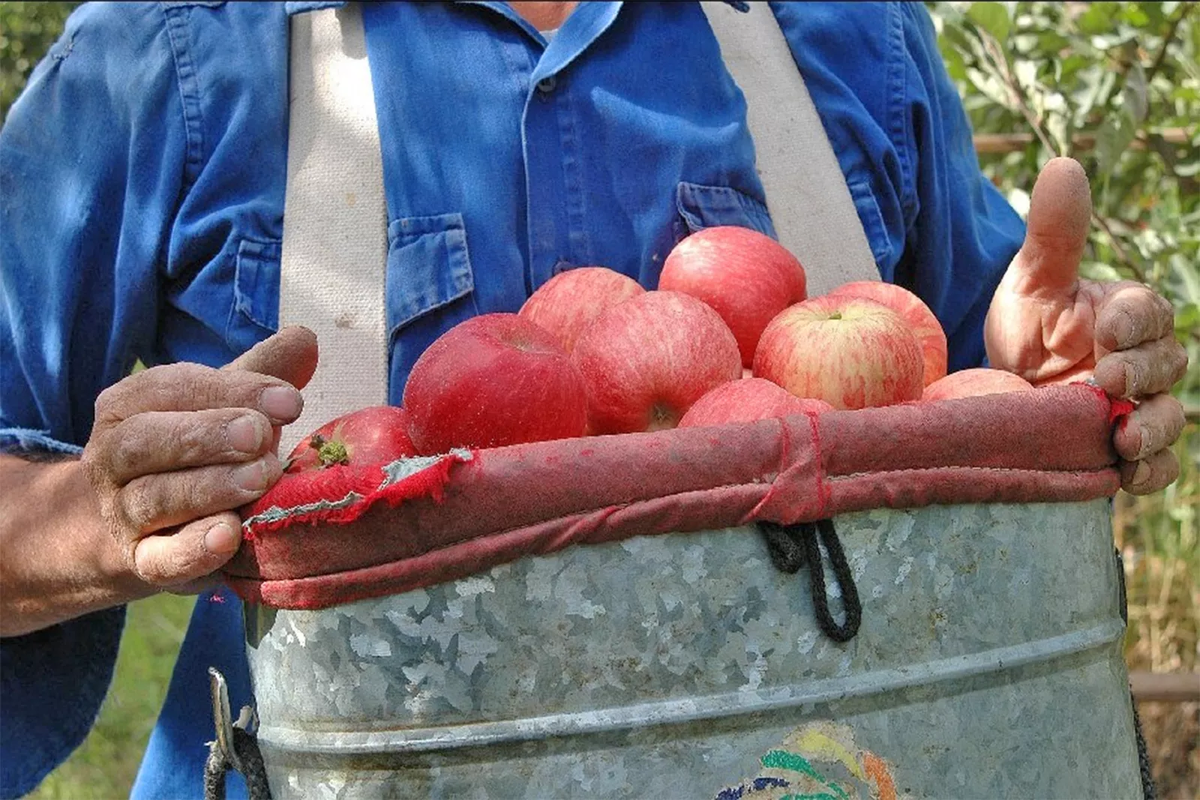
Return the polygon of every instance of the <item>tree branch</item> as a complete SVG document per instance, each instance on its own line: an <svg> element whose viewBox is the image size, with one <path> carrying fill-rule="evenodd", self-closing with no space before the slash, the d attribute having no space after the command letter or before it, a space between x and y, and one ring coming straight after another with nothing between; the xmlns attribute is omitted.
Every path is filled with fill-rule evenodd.
<svg viewBox="0 0 1200 800"><path fill-rule="evenodd" d="M1169 46L1174 40L1181 24L1194 7L1191 2L1180 3L1179 11L1170 24L1157 53L1146 73L1146 84L1148 87L1163 64L1167 55Z"/></svg>
<svg viewBox="0 0 1200 800"><path fill-rule="evenodd" d="M1108 221L1093 209L1092 214L1092 220L1102 229L1109 239L1110 244L1123 266L1127 268L1134 276L1137 281L1143 283L1150 283L1145 273L1133 260L1125 249L1116 233L1112 229Z"/></svg>

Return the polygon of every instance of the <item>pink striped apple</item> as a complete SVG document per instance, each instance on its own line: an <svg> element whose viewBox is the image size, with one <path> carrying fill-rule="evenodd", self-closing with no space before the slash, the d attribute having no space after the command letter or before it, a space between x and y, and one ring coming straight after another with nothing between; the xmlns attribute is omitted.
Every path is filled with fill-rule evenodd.
<svg viewBox="0 0 1200 800"><path fill-rule="evenodd" d="M718 226L701 230L685 238L674 247L664 262L658 285L658 290L679 291L697 298L712 306L736 336L744 367L751 366L759 337L770 320L786 307L806 298L806 276L800 263L787 249L770 237L750 229L733 226Z"/></svg>
<svg viewBox="0 0 1200 800"><path fill-rule="evenodd" d="M1004 370L985 368L972 368L951 373L926 387L921 399L928 402L953 398L977 396L1018 391L1027 391L1035 388L1022 377Z"/></svg>
<svg viewBox="0 0 1200 800"><path fill-rule="evenodd" d="M755 375L772 381L797 396L824 400L837 409L855 409L892 404L920 399L922 393L924 365L920 345L911 329L895 311L873 300L848 296L824 296L807 300L787 308L773 319L764 331L756 351L753 369Z"/></svg>
<svg viewBox="0 0 1200 800"><path fill-rule="evenodd" d="M711 390L696 401L679 422L679 428L708 426L739 422L746 422L805 413L819 413L832 409L831 405L822 400L799 398L781 387L763 378L752 377L723 384Z"/></svg>
<svg viewBox="0 0 1200 800"><path fill-rule="evenodd" d="M634 296L644 293L645 289L635 280L619 272L603 267L580 267L554 275L528 298L519 311L519 315L539 325L555 335L568 353L572 352L580 334L606 309Z"/></svg>
<svg viewBox="0 0 1200 800"><path fill-rule="evenodd" d="M871 299L886 305L905 319L921 344L924 363L923 385L927 386L946 375L948 358L946 335L938 320L929 307L914 293L897 285L876 281L856 281L841 285L830 292L830 296L846 295Z"/></svg>
<svg viewBox="0 0 1200 800"><path fill-rule="evenodd" d="M698 398L722 383L741 379L742 366L736 338L713 309L697 299L679 292L649 291L605 310L577 341L572 357L583 377L587 395L588 431L593 434L623 433L673 428Z"/></svg>

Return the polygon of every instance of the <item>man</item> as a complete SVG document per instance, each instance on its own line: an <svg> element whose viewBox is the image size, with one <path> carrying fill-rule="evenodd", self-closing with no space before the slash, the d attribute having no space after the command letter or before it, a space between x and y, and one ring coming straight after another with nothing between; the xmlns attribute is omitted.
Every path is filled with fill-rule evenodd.
<svg viewBox="0 0 1200 800"><path fill-rule="evenodd" d="M288 17L324 3L252 4L182 2L84 7L35 73L0 134L0 351L4 372L0 400L1 546L4 796L27 792L84 738L109 682L126 602L161 591L203 591L239 544L238 509L279 477L278 428L296 419L316 358L316 341L299 328L276 333L286 156ZM424 347L452 325L477 313L515 310L531 291L562 268L602 263L654 286L663 255L690 229L729 223L773 233L740 100L699 6L689 3L381 3L362 6L378 113L389 219L387 306L391 403L399 404L408 371ZM779 6L777 15L831 140L882 277L915 289L938 315L949 336L951 370L990 362L1041 383L1090 373L1110 393L1143 401L1115 437L1126 489L1156 492L1179 470L1168 448L1182 427L1182 410L1166 393L1185 367L1167 303L1139 285L1082 283L1076 277L1089 219L1086 179L1073 161L1052 162L1035 190L1027 229L978 171L962 106L940 63L931 25L920 4ZM175 797L199 793L203 743L213 737L204 670L215 664L229 677L234 707L249 701L237 601L226 593L198 605L134 795ZM126 378L136 358L155 368Z"/></svg>

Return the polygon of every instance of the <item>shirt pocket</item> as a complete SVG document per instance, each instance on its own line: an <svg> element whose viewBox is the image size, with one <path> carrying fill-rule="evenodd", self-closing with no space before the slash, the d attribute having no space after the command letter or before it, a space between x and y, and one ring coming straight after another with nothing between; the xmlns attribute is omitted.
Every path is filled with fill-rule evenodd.
<svg viewBox="0 0 1200 800"><path fill-rule="evenodd" d="M459 212L434 215L399 218L390 223L388 229L389 246L386 283L388 337L393 339L418 320L461 300L467 300L466 316L473 316L476 312L473 295L474 283L463 218Z"/></svg>
<svg viewBox="0 0 1200 800"><path fill-rule="evenodd" d="M699 184L683 181L677 185L676 201L679 217L676 240L680 240L687 235L709 227L724 226L736 226L752 229L777 239L773 224L765 204L745 193L731 187Z"/></svg>
<svg viewBox="0 0 1200 800"><path fill-rule="evenodd" d="M455 325L478 314L474 281L463 218L459 212L434 215L399 218L388 226L389 246L386 287L391 393L391 402L399 404L410 372L416 361L432 342Z"/></svg>
<svg viewBox="0 0 1200 800"><path fill-rule="evenodd" d="M278 240L243 239L239 242L235 262L234 305L229 321L226 337L229 344L242 352L278 329L281 245Z"/></svg>

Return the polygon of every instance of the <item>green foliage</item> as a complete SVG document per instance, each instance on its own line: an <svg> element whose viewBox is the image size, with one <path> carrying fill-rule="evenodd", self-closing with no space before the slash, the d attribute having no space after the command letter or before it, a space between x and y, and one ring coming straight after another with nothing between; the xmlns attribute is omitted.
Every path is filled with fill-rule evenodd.
<svg viewBox="0 0 1200 800"><path fill-rule="evenodd" d="M1189 350L1193 367L1180 391L1192 407L1200 397L1200 280L1200 66L1200 14L1193 4L1177 2L1154 3L947 2L930 4L947 68L959 87L976 134L1034 133L1031 142L1010 152L980 154L982 168L1019 211L1027 211L1030 191L1039 168L1054 155L1068 155L1080 161L1091 176L1095 217L1084 273L1102 279L1128 278L1146 283L1175 303L1177 335Z"/></svg>
<svg viewBox="0 0 1200 800"><path fill-rule="evenodd" d="M0 2L0 118L6 115L8 109L19 94L33 68L61 33L65 20L79 2Z"/></svg>
<svg viewBox="0 0 1200 800"><path fill-rule="evenodd" d="M30 800L114 800L128 795L167 690L169 680L196 598L161 594L129 605L126 627L115 669L113 685L102 707L98 721L82 746L29 796Z"/></svg>

